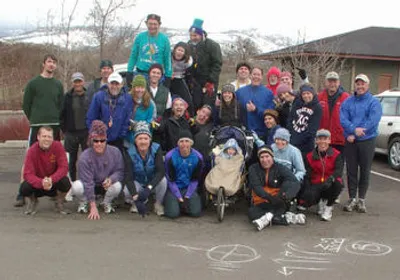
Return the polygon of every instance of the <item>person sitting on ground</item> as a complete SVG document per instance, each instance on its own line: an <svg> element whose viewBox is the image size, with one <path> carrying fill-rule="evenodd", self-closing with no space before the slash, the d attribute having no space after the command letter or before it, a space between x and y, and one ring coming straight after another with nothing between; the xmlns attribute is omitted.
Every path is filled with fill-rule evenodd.
<svg viewBox="0 0 400 280"><path fill-rule="evenodd" d="M222 98L220 105L215 108L215 114L214 122L215 120L215 125L220 126L232 126L241 127L242 125L240 110L241 110L240 105L236 98L234 85L230 84L225 84L222 88L221 92Z"/></svg>
<svg viewBox="0 0 400 280"><path fill-rule="evenodd" d="M167 188L167 182L165 176L165 171L162 150L158 143L152 143L152 136L147 123L143 122L140 122L135 125L134 136L134 143L129 145L126 155L125 162L125 178L126 186L124 189L125 201L132 205L130 212L139 212L134 202L135 195L140 193L145 201L152 191L155 193L156 199L154 206L154 210L157 215L160 216L164 215L164 208L163 206L164 198Z"/></svg>
<svg viewBox="0 0 400 280"><path fill-rule="evenodd" d="M287 208L287 202L295 197L300 187L300 183L288 168L278 163L274 163L274 152L267 146L263 146L258 149L257 155L260 161L250 166L248 175L249 181L249 187L252 191L252 204L248 211L248 217L255 227L260 231L269 225L274 224L284 225L293 224L305 224L305 214L294 214L290 212L286 212Z"/></svg>
<svg viewBox="0 0 400 280"><path fill-rule="evenodd" d="M271 149L273 150L274 154L274 158L275 162L279 163L289 168L298 180L301 183L306 172L302 156L300 150L295 147L289 143L290 141L290 134L288 130L284 128L280 128L275 131L274 139L275 143L271 145Z"/></svg>
<svg viewBox="0 0 400 280"><path fill-rule="evenodd" d="M318 203L318 213L323 221L330 221L332 217L333 205L343 188L342 175L344 163L339 151L330 146L331 140L331 133L327 130L321 129L317 131L316 138L316 148L306 156L306 170L307 170L302 189L299 194L298 201L298 205L301 207L309 207Z"/></svg>
<svg viewBox="0 0 400 280"><path fill-rule="evenodd" d="M93 120L89 134L90 147L82 153L78 161L78 180L73 183L71 194L79 199L79 206L77 212L88 213L88 202L90 206L90 212L87 219L100 219L100 217L96 203L96 195L100 195L104 196L102 203L105 213L109 214L116 211L112 205L112 201L117 198L122 189L122 182L124 174L124 164L122 155L119 149L111 145L107 144L107 127L101 120Z"/></svg>
<svg viewBox="0 0 400 280"><path fill-rule="evenodd" d="M68 176L68 165L66 153L60 141L54 141L53 134L53 128L44 126L38 129L37 139L38 141L29 148L24 163L23 182L21 183L20 190L22 197L30 199L26 209L25 214L33 216L36 212L36 208L38 203L38 198L43 196L56 197L56 211L62 214L69 214L68 210L64 208L64 199L71 186Z"/></svg>
<svg viewBox="0 0 400 280"><path fill-rule="evenodd" d="M201 200L197 191L199 180L201 176L203 168L203 157L199 152L192 148L193 142L191 134L184 130L180 134L177 143L177 147L168 152L165 158L165 167L168 184L168 189L165 198L164 209L166 217L173 218L179 217L182 212L194 217L199 217L201 214Z"/></svg>

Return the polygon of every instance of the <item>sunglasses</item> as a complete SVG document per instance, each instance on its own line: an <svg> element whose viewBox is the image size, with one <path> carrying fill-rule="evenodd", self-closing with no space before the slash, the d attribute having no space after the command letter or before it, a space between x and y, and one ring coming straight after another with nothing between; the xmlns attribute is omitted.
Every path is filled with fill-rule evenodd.
<svg viewBox="0 0 400 280"><path fill-rule="evenodd" d="M93 142L96 143L102 143L106 142L106 139L93 139Z"/></svg>

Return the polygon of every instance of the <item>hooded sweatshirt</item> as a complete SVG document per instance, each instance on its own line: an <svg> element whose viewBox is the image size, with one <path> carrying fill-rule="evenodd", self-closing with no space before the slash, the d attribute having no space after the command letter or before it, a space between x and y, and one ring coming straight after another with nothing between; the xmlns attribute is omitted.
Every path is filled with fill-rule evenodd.
<svg viewBox="0 0 400 280"><path fill-rule="evenodd" d="M272 146L271 147L274 153L274 158L275 162L279 163L285 166L291 170L300 183L303 179L303 178L306 173L306 171L302 156L300 150L288 143L286 147L282 149L278 149L276 145L277 144L272 144Z"/></svg>
<svg viewBox="0 0 400 280"><path fill-rule="evenodd" d="M296 100L291 111L288 121L288 129L291 135L291 144L298 148L303 154L307 153L313 150L314 146L314 141L317 131L319 127L322 115L322 111L321 106L316 95L314 95L313 100L306 104L301 97Z"/></svg>
<svg viewBox="0 0 400 280"><path fill-rule="evenodd" d="M266 87L272 91L274 96L276 96L277 92L277 88L279 85L279 78L281 73L279 69L278 68L273 66L274 67L271 67L267 73L266 77L267 79L267 83ZM269 77L272 75L276 75L278 77L278 81L275 85L271 85L269 81Z"/></svg>

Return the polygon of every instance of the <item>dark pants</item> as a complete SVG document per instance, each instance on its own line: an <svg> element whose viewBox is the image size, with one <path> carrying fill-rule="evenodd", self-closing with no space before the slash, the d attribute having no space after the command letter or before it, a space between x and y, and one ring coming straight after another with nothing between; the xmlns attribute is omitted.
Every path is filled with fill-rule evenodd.
<svg viewBox="0 0 400 280"><path fill-rule="evenodd" d="M58 194L56 192L67 193L71 187L71 185L70 181L68 177L63 177L61 180L56 183L55 182L50 190L48 190L38 189L33 187L32 185L25 181L21 183L20 188L20 194L24 197L30 197L33 195L36 197L40 197L45 196L54 197Z"/></svg>
<svg viewBox="0 0 400 280"><path fill-rule="evenodd" d="M109 141L107 144L118 148L121 152L124 152L125 150L123 142L123 139L119 138L120 139L117 139L113 141Z"/></svg>
<svg viewBox="0 0 400 280"><path fill-rule="evenodd" d="M272 204L268 202L260 203L262 204L252 205L248 210L248 216L251 222L252 221L258 219L267 213L270 212L275 216L279 216L285 213L287 208L285 201L281 199L277 199L276 203Z"/></svg>
<svg viewBox="0 0 400 280"><path fill-rule="evenodd" d="M332 206L340 194L343 187L342 183L336 180L333 184L329 185L318 184L316 185L309 185L305 186L302 192L299 196L299 204L306 207L309 207L318 203L321 198L327 200L327 206Z"/></svg>
<svg viewBox="0 0 400 280"><path fill-rule="evenodd" d="M376 138L375 138L364 141L360 141L352 143L346 142L345 149L345 154L347 170L348 188L349 194L349 198L353 199L357 197L357 190L358 192L358 197L362 199L366 199L365 198L369 184L369 179L374 153Z"/></svg>
<svg viewBox="0 0 400 280"><path fill-rule="evenodd" d="M215 87L214 93L210 96L206 93L203 93L203 88L198 84L197 84L193 87L192 92L194 107L195 112L199 109L205 104L210 105L213 109L215 105L216 95L216 94L215 90L217 90L218 85L214 85Z"/></svg>
<svg viewBox="0 0 400 280"><path fill-rule="evenodd" d="M184 212L188 215L194 217L199 217L201 214L201 201L200 197L197 192L194 192L190 199L189 198L188 209L181 209L181 204L175 196L170 190L167 190L167 192L164 199L164 212L166 217L172 218L176 218L180 216L182 211L183 212ZM186 193L187 189L182 189L184 190L180 190L183 198Z"/></svg>
<svg viewBox="0 0 400 280"><path fill-rule="evenodd" d="M194 116L194 107L191 93L184 79L178 78L174 78L173 80L172 78L170 90L171 94L180 96L183 99L189 104L188 109L187 109L190 115L190 116Z"/></svg>
<svg viewBox="0 0 400 280"><path fill-rule="evenodd" d="M37 135L39 130L41 126L32 126L30 129L29 137L28 141L29 143L29 147L33 145L36 141L37 143ZM60 141L60 129L58 125L52 125L50 126L53 130L53 134L54 140Z"/></svg>
<svg viewBox="0 0 400 280"><path fill-rule="evenodd" d="M65 141L64 146L66 150L69 154L69 171L70 177L72 181L76 181L76 162L78 157L78 153L79 147L80 146L83 152L87 147L88 133L87 131L78 131L76 132L66 132L65 137Z"/></svg>

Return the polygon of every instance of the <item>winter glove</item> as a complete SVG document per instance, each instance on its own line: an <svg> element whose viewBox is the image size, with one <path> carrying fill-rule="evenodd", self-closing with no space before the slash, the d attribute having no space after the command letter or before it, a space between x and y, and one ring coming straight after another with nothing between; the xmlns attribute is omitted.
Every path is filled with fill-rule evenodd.
<svg viewBox="0 0 400 280"><path fill-rule="evenodd" d="M139 193L138 199L137 200L144 202L147 200L150 195L151 191L147 186L144 186L142 190Z"/></svg>
<svg viewBox="0 0 400 280"><path fill-rule="evenodd" d="M171 85L171 78L169 77L165 77L163 83L163 85L169 89Z"/></svg>
<svg viewBox="0 0 400 280"><path fill-rule="evenodd" d="M125 80L126 78L126 84L129 90L132 88L133 74L133 72L127 72L126 75Z"/></svg>
<svg viewBox="0 0 400 280"><path fill-rule="evenodd" d="M335 180L335 179L332 175L330 176L329 176L323 184L324 184L324 186L328 188L331 187Z"/></svg>
<svg viewBox="0 0 400 280"><path fill-rule="evenodd" d="M203 93L207 94L210 98L214 93L214 84L210 82L208 82L204 85L203 89Z"/></svg>
<svg viewBox="0 0 400 280"><path fill-rule="evenodd" d="M262 140L261 140L255 131L251 131L252 133L252 135L254 139L254 143L255 143L257 147L260 147L264 145L266 143Z"/></svg>
<svg viewBox="0 0 400 280"><path fill-rule="evenodd" d="M180 202L180 206L183 212L185 213L189 213L189 198L185 197L183 198L183 202Z"/></svg>
<svg viewBox="0 0 400 280"><path fill-rule="evenodd" d="M296 68L298 69L298 73L302 80L305 80L307 78L307 74L306 70L301 68Z"/></svg>
<svg viewBox="0 0 400 280"><path fill-rule="evenodd" d="M142 201L141 201L138 199L135 201L134 202L139 214L144 218L147 213L147 209L146 204Z"/></svg>

